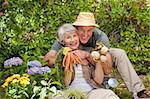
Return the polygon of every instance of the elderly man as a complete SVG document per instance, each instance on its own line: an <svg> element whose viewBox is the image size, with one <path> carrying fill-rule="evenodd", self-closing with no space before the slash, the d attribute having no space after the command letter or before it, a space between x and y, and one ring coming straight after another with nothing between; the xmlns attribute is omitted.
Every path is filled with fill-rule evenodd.
<svg viewBox="0 0 150 99"><path fill-rule="evenodd" d="M109 40L106 34L101 31L97 28L98 26L95 21L95 19L93 13L87 12L80 12L76 20L73 24L76 28L77 28L80 41L82 46L83 46L82 49L86 50L91 51L92 48L95 48L97 40L98 41L102 43L109 48L109 52L111 55L113 62L120 74L122 78L127 86L129 91L133 93L134 96L138 95L137 96L140 98L150 98L145 92L145 88L142 82L136 73L136 72L133 67L124 50L116 48L110 48L109 44ZM44 59L49 61L49 65L52 65L54 62L54 58L56 55L56 54L58 51L63 45L61 45L57 40L52 46L52 50L48 53L45 55ZM106 66L103 66L104 71L110 68Z"/></svg>

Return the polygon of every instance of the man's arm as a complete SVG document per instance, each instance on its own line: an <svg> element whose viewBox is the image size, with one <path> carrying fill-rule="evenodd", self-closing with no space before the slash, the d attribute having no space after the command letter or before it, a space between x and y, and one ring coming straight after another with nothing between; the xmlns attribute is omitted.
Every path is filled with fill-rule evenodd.
<svg viewBox="0 0 150 99"><path fill-rule="evenodd" d="M58 52L54 50L50 50L44 57L43 59L47 61L48 61L48 66L53 66L54 65L57 53Z"/></svg>
<svg viewBox="0 0 150 99"><path fill-rule="evenodd" d="M48 61L48 66L53 66L55 62L55 60L57 53L59 50L60 48L61 50L62 46L58 41L55 41L55 42L52 46L51 50L45 55L43 59L47 61Z"/></svg>
<svg viewBox="0 0 150 99"><path fill-rule="evenodd" d="M103 43L106 47L110 48L110 45L108 37L106 34L97 28L93 31L95 32L96 41L99 41Z"/></svg>
<svg viewBox="0 0 150 99"><path fill-rule="evenodd" d="M56 51L57 53L63 46L60 42L56 40L52 46L51 49Z"/></svg>

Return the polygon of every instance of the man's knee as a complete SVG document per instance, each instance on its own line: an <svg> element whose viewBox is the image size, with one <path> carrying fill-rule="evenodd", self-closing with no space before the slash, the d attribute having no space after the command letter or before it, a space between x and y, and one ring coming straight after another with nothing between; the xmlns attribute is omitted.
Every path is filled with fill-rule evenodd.
<svg viewBox="0 0 150 99"><path fill-rule="evenodd" d="M118 52L119 56L123 56L127 54L126 53L123 49L117 49L117 54Z"/></svg>
<svg viewBox="0 0 150 99"><path fill-rule="evenodd" d="M110 48L110 52L112 56L112 57L119 58L126 56L126 52L122 49L116 48L112 48L111 50Z"/></svg>

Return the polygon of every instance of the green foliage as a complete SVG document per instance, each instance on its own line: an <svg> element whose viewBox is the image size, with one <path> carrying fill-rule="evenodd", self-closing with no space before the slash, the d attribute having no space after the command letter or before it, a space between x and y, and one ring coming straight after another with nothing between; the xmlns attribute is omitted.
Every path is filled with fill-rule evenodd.
<svg viewBox="0 0 150 99"><path fill-rule="evenodd" d="M132 94L126 89L122 89L118 90L112 90L116 92L115 93L121 98L119 99L132 99Z"/></svg>
<svg viewBox="0 0 150 99"><path fill-rule="evenodd" d="M144 0L111 0L105 1L107 0L101 0L101 3L97 4L97 8L95 13L97 17L97 22L99 23L100 27L101 30L108 34L109 37L111 42L111 47L121 48L125 50L126 51L129 58L135 67L135 68L139 74L147 74L150 68L150 55L149 51L150 46L149 42L150 40L148 36L150 35L149 29L150 30L149 26L150 20L150 10L148 7L148 1Z"/></svg>
<svg viewBox="0 0 150 99"><path fill-rule="evenodd" d="M62 50L61 48L57 54L57 56L55 62L55 69L57 70L56 73L56 80L60 82L62 82L60 83L64 86L62 87L65 87L63 77L64 79L64 69L62 65L63 59L64 57L63 52L63 47Z"/></svg>
<svg viewBox="0 0 150 99"><path fill-rule="evenodd" d="M150 61L149 56L149 37L148 39L149 33L149 28L150 18L149 16L150 12L146 0L9 0L7 6L2 8L4 11L5 15L0 17L0 66L3 70L3 63L5 60L14 56L18 56L22 58L26 62L29 60L37 59L40 56L45 55L51 47L56 38L56 32L59 26L65 23L70 23L74 22L76 18L80 11L89 11L94 13L101 30L105 32L109 36L111 43L112 47L120 47L126 51L130 59L135 66L136 70L140 73L148 73L149 69Z"/></svg>
<svg viewBox="0 0 150 99"><path fill-rule="evenodd" d="M149 70L150 62L149 57L150 55L149 50L150 52L149 47L150 49L149 39L146 34L140 34L136 33L134 30L132 31L121 32L122 40L122 42L120 42L120 47L124 48L128 54L129 58L133 61L131 62L136 65L135 67L139 74L140 73L146 74L146 70L147 72L148 73L147 69L148 70Z"/></svg>
<svg viewBox="0 0 150 99"><path fill-rule="evenodd" d="M65 98L63 99L86 99L87 94L80 89L69 89L64 91L65 95Z"/></svg>
<svg viewBox="0 0 150 99"><path fill-rule="evenodd" d="M59 86L60 84L60 86L62 85L58 82L51 82L51 80L48 82L47 82L44 80L42 80L41 83L42 86L34 86L33 90L33 94L31 98L32 99L34 99L35 95L37 97L35 98L44 99L47 97L52 97L62 94L62 91L56 90L58 89L54 86L51 87L51 84L57 84Z"/></svg>

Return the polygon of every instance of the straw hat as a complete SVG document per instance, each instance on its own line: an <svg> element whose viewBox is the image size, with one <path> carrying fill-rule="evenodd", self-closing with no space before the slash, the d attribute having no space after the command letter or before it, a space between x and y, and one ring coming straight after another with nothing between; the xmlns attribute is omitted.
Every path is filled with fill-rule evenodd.
<svg viewBox="0 0 150 99"><path fill-rule="evenodd" d="M87 12L80 12L76 20L73 24L73 25L78 26L93 26L100 27L96 24L95 19L93 13Z"/></svg>

